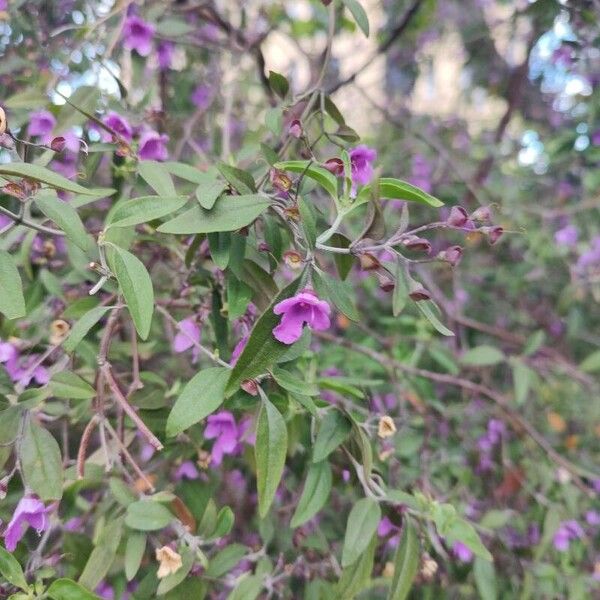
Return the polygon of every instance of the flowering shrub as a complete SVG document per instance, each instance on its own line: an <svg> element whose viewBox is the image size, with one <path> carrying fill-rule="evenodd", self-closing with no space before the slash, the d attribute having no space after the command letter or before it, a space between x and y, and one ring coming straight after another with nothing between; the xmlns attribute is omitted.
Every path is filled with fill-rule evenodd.
<svg viewBox="0 0 600 600"><path fill-rule="evenodd" d="M0 598L60 600L102 598L421 598L587 598L597 592L600 564L594 545L600 531L597 408L590 405L598 389L597 310L600 240L595 223L572 216L596 205L599 132L591 123L598 111L597 29L591 4L569 9L553 2L501 3L522 39L523 64L506 63L487 28L498 16L496 3L419 2L384 3L395 23L347 79L341 76L339 43L375 39L365 7L355 0L291 3L97 2L0 2L0 54L11 68L0 70L0 459ZM423 55L443 33L444 19L462 33L472 91L501 95L506 107L492 136L457 117L444 123L400 103L397 97L416 92L415 71L427 67ZM275 31L319 52L306 85L269 68L266 38ZM343 89L361 89L367 112L380 114L361 137L349 124L362 117L344 102ZM362 87L360 77L382 56L387 60L385 102ZM513 132L508 127L516 112L532 129ZM576 93L563 95L554 68ZM419 48L407 61L400 48ZM580 151L576 168L567 152ZM481 48L471 32L480 27Z"/></svg>

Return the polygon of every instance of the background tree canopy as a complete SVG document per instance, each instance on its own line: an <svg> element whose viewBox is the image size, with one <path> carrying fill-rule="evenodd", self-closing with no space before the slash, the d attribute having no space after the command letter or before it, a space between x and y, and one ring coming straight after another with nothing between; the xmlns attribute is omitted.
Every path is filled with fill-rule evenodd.
<svg viewBox="0 0 600 600"><path fill-rule="evenodd" d="M600 302L600 2L596 0L245 0L0 1L0 598L25 599L381 599L588 599L599 594Z"/></svg>

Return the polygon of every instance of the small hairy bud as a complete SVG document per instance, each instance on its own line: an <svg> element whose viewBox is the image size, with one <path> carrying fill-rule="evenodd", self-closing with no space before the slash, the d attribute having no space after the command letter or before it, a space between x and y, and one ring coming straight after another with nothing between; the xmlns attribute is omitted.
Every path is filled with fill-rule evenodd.
<svg viewBox="0 0 600 600"><path fill-rule="evenodd" d="M430 580L434 577L438 570L438 564L429 554L425 553L422 558L421 569L420 573L426 580Z"/></svg>
<svg viewBox="0 0 600 600"><path fill-rule="evenodd" d="M182 559L180 555L168 546L164 546L157 549L155 554L156 559L159 563L159 568L157 572L157 578L162 579L169 575L177 572L182 566Z"/></svg>
<svg viewBox="0 0 600 600"><path fill-rule="evenodd" d="M291 189L292 185L292 179L288 176L282 171L274 168L270 169L270 181L273 186L277 191L287 193Z"/></svg>
<svg viewBox="0 0 600 600"><path fill-rule="evenodd" d="M468 214L464 208L460 206L453 206L451 209L450 214L446 222L448 225L456 227L463 227L467 222L469 218Z"/></svg>
<svg viewBox="0 0 600 600"><path fill-rule="evenodd" d="M62 152L65 148L66 142L65 138L61 136L52 139L50 146L52 150L58 153Z"/></svg>
<svg viewBox="0 0 600 600"><path fill-rule="evenodd" d="M381 417L378 424L378 435L381 439L385 439L390 437L394 435L397 430L393 419L390 416L386 415Z"/></svg>
<svg viewBox="0 0 600 600"><path fill-rule="evenodd" d="M295 138L300 138L303 134L303 130L302 125L300 120L296 119L294 119L291 123L288 130L290 135Z"/></svg>
<svg viewBox="0 0 600 600"><path fill-rule="evenodd" d="M431 299L431 295L422 285L418 284L413 287L409 293L409 297L414 301L422 301Z"/></svg>
<svg viewBox="0 0 600 600"><path fill-rule="evenodd" d="M377 258L373 255L368 253L359 254L359 258L361 269L368 271L371 270L376 270L380 268L381 264Z"/></svg>
<svg viewBox="0 0 600 600"><path fill-rule="evenodd" d="M425 251L428 255L431 251L431 243L427 239L412 235L403 240L403 245L408 249L416 251Z"/></svg>
<svg viewBox="0 0 600 600"><path fill-rule="evenodd" d="M344 165L343 161L339 158L331 158L324 162L322 166L336 176L342 176L344 172Z"/></svg>
<svg viewBox="0 0 600 600"><path fill-rule="evenodd" d="M241 383L240 387L249 394L253 396L257 396L258 392L258 386L255 380L251 379L247 379Z"/></svg>
<svg viewBox="0 0 600 600"><path fill-rule="evenodd" d="M488 223L491 221L492 213L490 206L483 206L474 211L469 218L472 220L479 223Z"/></svg>
<svg viewBox="0 0 600 600"><path fill-rule="evenodd" d="M70 330L70 326L69 323L61 319L57 319L52 322L50 326L50 343L53 345L58 345L63 342Z"/></svg>
<svg viewBox="0 0 600 600"><path fill-rule="evenodd" d="M459 263L462 258L463 250L460 246L456 245L457 246L452 246L443 251L438 254L438 258L447 262L453 266L455 266Z"/></svg>
<svg viewBox="0 0 600 600"><path fill-rule="evenodd" d="M481 228L482 233L486 234L488 238L489 243L492 245L496 243L504 233L504 229L500 226L494 226L490 227L485 227Z"/></svg>

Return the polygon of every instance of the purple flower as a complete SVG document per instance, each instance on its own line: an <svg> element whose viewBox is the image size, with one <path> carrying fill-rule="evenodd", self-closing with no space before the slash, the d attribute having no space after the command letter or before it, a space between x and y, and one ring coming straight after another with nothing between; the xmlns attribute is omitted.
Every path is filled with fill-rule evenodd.
<svg viewBox="0 0 600 600"><path fill-rule="evenodd" d="M564 552L568 550L571 541L582 538L585 535L583 530L577 521L573 520L561 522L559 527L553 537L553 545L557 551Z"/></svg>
<svg viewBox="0 0 600 600"><path fill-rule="evenodd" d="M131 126L126 119L114 111L110 111L103 119L103 123L113 130L121 137L128 142L131 142L133 133ZM105 130L102 135L105 141L110 141L111 137Z"/></svg>
<svg viewBox="0 0 600 600"><path fill-rule="evenodd" d="M124 36L123 46L128 49L137 51L142 56L146 57L151 53L153 37L155 32L155 27L137 16L131 16L126 19L123 31L123 38Z"/></svg>
<svg viewBox="0 0 600 600"><path fill-rule="evenodd" d="M161 41L158 46L157 50L158 62L160 69L165 70L169 69L171 67L174 49L175 45L171 42L165 41Z"/></svg>
<svg viewBox="0 0 600 600"><path fill-rule="evenodd" d="M195 348L200 341L201 330L196 321L195 317L188 317L178 323L177 327L179 331L174 338L172 346L173 351L179 353L184 352L191 348Z"/></svg>
<svg viewBox="0 0 600 600"><path fill-rule="evenodd" d="M318 331L327 330L330 326L330 308L327 302L320 300L313 291L305 289L294 297L281 301L272 310L277 315L283 315L280 324L272 330L274 337L281 342L287 344L292 344L300 338L305 322L309 327Z"/></svg>
<svg viewBox="0 0 600 600"><path fill-rule="evenodd" d="M39 534L48 528L47 509L41 500L33 496L24 496L18 503L16 508L4 534L5 540L5 546L8 551L13 552L29 526L35 528Z"/></svg>
<svg viewBox="0 0 600 600"><path fill-rule="evenodd" d="M452 552L456 558L463 562L471 562L473 559L473 554L471 550L463 543L459 541L455 541L451 549Z"/></svg>
<svg viewBox="0 0 600 600"><path fill-rule="evenodd" d="M593 526L600 525L600 513L595 510L591 510L586 512L585 517L586 521L588 524Z"/></svg>
<svg viewBox="0 0 600 600"><path fill-rule="evenodd" d="M56 120L52 113L46 110L40 110L31 114L27 132L30 137L38 136L44 144L51 140L51 133L56 125Z"/></svg>
<svg viewBox="0 0 600 600"><path fill-rule="evenodd" d="M139 144L138 155L141 160L149 160L164 161L168 159L168 151L166 145L169 140L168 136L164 134L160 134L152 130L148 130L140 136Z"/></svg>
<svg viewBox="0 0 600 600"><path fill-rule="evenodd" d="M112 586L103 580L96 588L95 592L98 596L104 600L114 600L114 590Z"/></svg>
<svg viewBox="0 0 600 600"><path fill-rule="evenodd" d="M576 265L578 269L582 270L592 266L599 262L600 262L600 236L595 236L591 241L590 248L580 255Z"/></svg>
<svg viewBox="0 0 600 600"><path fill-rule="evenodd" d="M354 186L359 185L366 185L371 181L374 172L372 164L377 158L377 151L364 145L360 145L350 150L349 154L351 163L351 175Z"/></svg>
<svg viewBox="0 0 600 600"><path fill-rule="evenodd" d="M182 462L176 470L174 476L177 481L184 479L191 479L189 480L197 479L199 476L198 470L192 461L189 460Z"/></svg>
<svg viewBox="0 0 600 600"><path fill-rule="evenodd" d="M412 164L412 171L409 182L429 193L432 189L431 179L432 175L432 169L431 165L424 155L418 154L413 157Z"/></svg>
<svg viewBox="0 0 600 600"><path fill-rule="evenodd" d="M594 146L600 146L600 128L594 131L590 136L591 142Z"/></svg>
<svg viewBox="0 0 600 600"><path fill-rule="evenodd" d="M238 429L233 415L227 411L222 411L208 417L204 435L206 439L215 439L211 453L212 463L216 466L220 465L225 454L234 454L238 446Z"/></svg>
<svg viewBox="0 0 600 600"><path fill-rule="evenodd" d="M199 84L195 89L190 98L192 102L197 108L201 110L205 110L209 107L212 102L214 94L210 87L202 84Z"/></svg>
<svg viewBox="0 0 600 600"><path fill-rule="evenodd" d="M234 366L246 345L248 340L248 336L246 335L240 339L234 348L231 357L230 362L231 366Z"/></svg>
<svg viewBox="0 0 600 600"><path fill-rule="evenodd" d="M569 224L555 232L554 238L556 243L563 246L573 246L577 243L578 237L578 229L573 224Z"/></svg>

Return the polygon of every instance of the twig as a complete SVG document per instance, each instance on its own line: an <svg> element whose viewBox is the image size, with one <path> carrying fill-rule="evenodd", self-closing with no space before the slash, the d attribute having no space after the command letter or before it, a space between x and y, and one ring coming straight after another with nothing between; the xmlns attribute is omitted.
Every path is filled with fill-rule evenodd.
<svg viewBox="0 0 600 600"><path fill-rule="evenodd" d="M77 456L76 470L78 479L83 479L85 474L85 461L89 444L90 438L100 419L99 415L95 414L88 423L84 430L81 438Z"/></svg>
<svg viewBox="0 0 600 600"><path fill-rule="evenodd" d="M24 217L17 215L4 207L0 206L0 212L10 218L16 225L21 224L29 228L52 235L61 236L66 236L63 231L44 226ZM1 233L5 233L8 229L5 228Z"/></svg>

